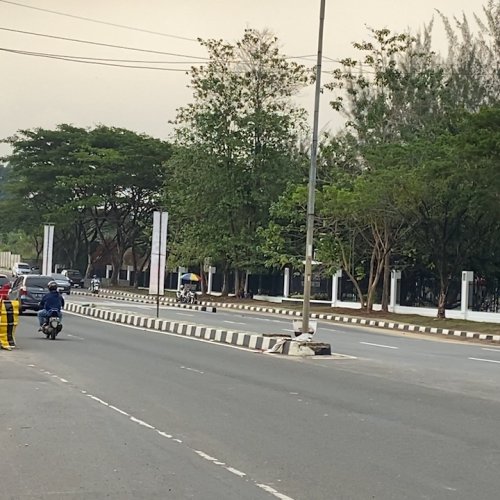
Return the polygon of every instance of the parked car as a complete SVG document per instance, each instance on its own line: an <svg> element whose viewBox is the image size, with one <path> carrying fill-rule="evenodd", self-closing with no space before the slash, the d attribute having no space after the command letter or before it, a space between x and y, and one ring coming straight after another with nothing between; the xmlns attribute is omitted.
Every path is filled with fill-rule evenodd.
<svg viewBox="0 0 500 500"><path fill-rule="evenodd" d="M79 270L69 269L65 269L61 271L62 275L66 276L69 280L71 284L72 285L70 286L83 288L84 286L84 279L82 275Z"/></svg>
<svg viewBox="0 0 500 500"><path fill-rule="evenodd" d="M2 274L0 274L0 300L8 298L8 294L10 290L11 286L11 284L10 280L6 275Z"/></svg>
<svg viewBox="0 0 500 500"><path fill-rule="evenodd" d="M71 283L68 277L62 274L52 274L52 277L57 284L58 286L58 291L62 293L70 294L71 287Z"/></svg>
<svg viewBox="0 0 500 500"><path fill-rule="evenodd" d="M16 278L22 275L30 274L31 272L31 266L26 263L18 262L13 265L12 270L12 277Z"/></svg>
<svg viewBox="0 0 500 500"><path fill-rule="evenodd" d="M27 310L39 311L39 304L44 295L48 292L48 283L54 280L52 276L42 275L22 275L15 280L9 293L9 298L12 300L20 300L19 312L22 313Z"/></svg>

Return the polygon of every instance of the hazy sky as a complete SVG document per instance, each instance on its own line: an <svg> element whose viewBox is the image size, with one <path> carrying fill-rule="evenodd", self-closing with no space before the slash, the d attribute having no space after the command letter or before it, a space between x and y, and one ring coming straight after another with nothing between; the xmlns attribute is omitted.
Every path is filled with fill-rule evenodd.
<svg viewBox="0 0 500 500"><path fill-rule="evenodd" d="M147 64L164 68L179 69L189 68L194 58L207 56L195 38L221 38L232 42L241 38L245 28L270 29L278 36L284 53L288 56L315 55L317 51L317 36L320 0L14 0L10 2L0 0L0 28L27 31L50 35L171 53L179 56L116 49L0 30L0 48L65 55L119 59L159 61L175 61L175 64ZM19 129L41 127L52 128L61 123L90 127L99 124L123 127L167 140L171 131L168 121L175 117L175 109L191 101L191 92L186 86L190 78L182 71L160 71L91 65L17 54L0 50L0 139L12 135ZM460 16L464 13L472 19L472 12L480 13L486 0L326 0L324 55L334 59L353 55L352 42L367 38L366 25L376 28L386 27L401 31L408 27L419 29L435 15L436 8L448 16ZM162 36L100 24L23 7L19 4L172 35ZM327 105L329 94L322 95L320 122L322 127L337 128L341 120ZM311 111L313 106L313 88L296 97L299 104ZM445 49L444 38L440 22L436 19L436 48ZM0 155L10 152L6 145L0 144ZM325 60L324 69L334 68L334 64Z"/></svg>

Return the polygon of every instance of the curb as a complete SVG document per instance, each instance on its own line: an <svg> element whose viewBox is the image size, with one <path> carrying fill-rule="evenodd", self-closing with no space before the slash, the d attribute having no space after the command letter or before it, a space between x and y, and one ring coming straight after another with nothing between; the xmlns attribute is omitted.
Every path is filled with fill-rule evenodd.
<svg viewBox="0 0 500 500"><path fill-rule="evenodd" d="M379 320L373 320L348 316L342 316L333 314L315 313L311 313L310 318L315 319L326 320L338 322L396 330L404 332L435 334L472 340L481 340L500 343L500 335L486 334L482 333L421 326L405 323L391 322ZM261 306L251 306L240 304L234 304L218 302L210 302L202 301L201 306L245 310L256 312L261 312L300 317L302 316L302 312L292 310ZM123 297L140 297L140 294L136 294L127 292L103 289L104 292L121 300L127 300ZM176 301L164 297L163 301ZM186 305L184 304L177 304L180 306Z"/></svg>
<svg viewBox="0 0 500 500"><path fill-rule="evenodd" d="M65 310L78 314L116 323L134 326L154 331L168 332L189 337L193 337L225 344L228 344L255 350L260 350L264 351L273 347L279 339L274 338L268 338L261 335L214 328L155 318L134 315L89 307L72 303L68 303Z"/></svg>
<svg viewBox="0 0 500 500"><path fill-rule="evenodd" d="M102 290L102 292L97 295L88 292L80 291L72 291L72 294L82 296L93 297L110 298L116 300L129 301L139 303L157 304L155 299L143 298L138 294L120 294L116 297L114 292L110 290ZM204 302L200 304L201 305L180 303L173 299L165 297L160 297L160 304L178 308L196 310L204 312L216 312L216 307L210 304L206 306Z"/></svg>

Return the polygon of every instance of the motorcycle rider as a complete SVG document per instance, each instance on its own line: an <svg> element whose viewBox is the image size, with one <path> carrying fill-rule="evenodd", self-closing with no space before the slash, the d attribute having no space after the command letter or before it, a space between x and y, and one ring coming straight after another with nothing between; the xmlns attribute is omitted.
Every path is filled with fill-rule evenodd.
<svg viewBox="0 0 500 500"><path fill-rule="evenodd" d="M49 293L45 294L41 301L39 305L40 309L37 314L39 321L39 331L42 331L42 328L51 311L56 310L58 311L58 315L62 323L62 312L61 310L64 306L64 299L58 290L58 284L54 281L48 282Z"/></svg>
<svg viewBox="0 0 500 500"><path fill-rule="evenodd" d="M93 275L93 276L90 282L90 290L93 291L96 289L98 289L100 285L100 281L97 275Z"/></svg>

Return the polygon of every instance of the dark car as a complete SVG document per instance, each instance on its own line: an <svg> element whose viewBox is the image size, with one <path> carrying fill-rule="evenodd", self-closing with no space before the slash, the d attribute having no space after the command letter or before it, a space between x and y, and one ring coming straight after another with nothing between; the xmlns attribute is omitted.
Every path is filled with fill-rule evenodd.
<svg viewBox="0 0 500 500"><path fill-rule="evenodd" d="M52 274L52 277L57 284L58 286L58 291L62 293L70 294L71 288L71 283L68 277L64 275L60 274Z"/></svg>
<svg viewBox="0 0 500 500"><path fill-rule="evenodd" d="M69 280L71 284L72 285L70 286L83 288L84 286L84 279L82 275L79 270L69 269L65 269L61 271L62 275L66 276Z"/></svg>
<svg viewBox="0 0 500 500"><path fill-rule="evenodd" d="M11 283L9 278L5 275L4 274L0 274L0 300L3 299L7 299L8 297L8 293L11 287Z"/></svg>
<svg viewBox="0 0 500 500"><path fill-rule="evenodd" d="M54 280L53 277L44 275L24 275L19 277L15 280L9 293L9 298L12 300L19 300L19 311L22 313L27 310L39 311L39 304L44 295L48 292L48 283Z"/></svg>

